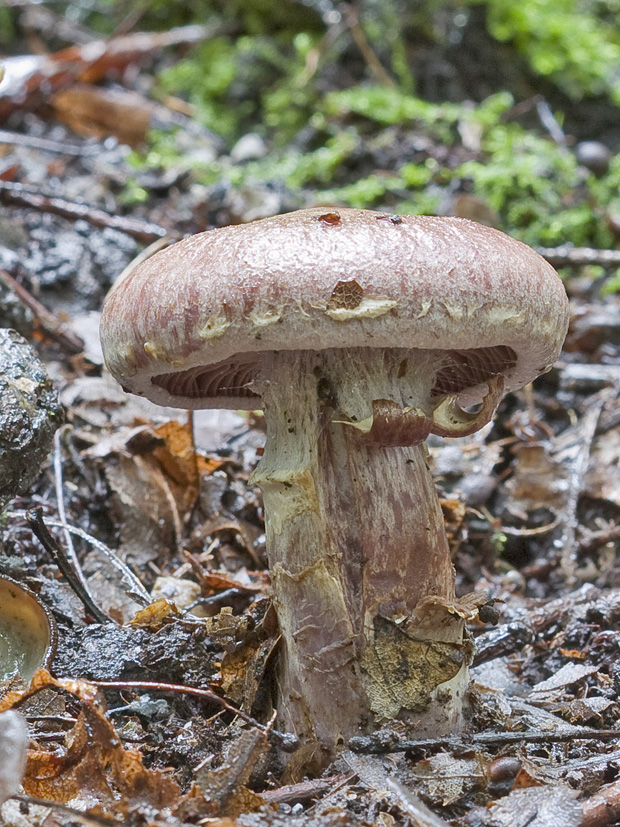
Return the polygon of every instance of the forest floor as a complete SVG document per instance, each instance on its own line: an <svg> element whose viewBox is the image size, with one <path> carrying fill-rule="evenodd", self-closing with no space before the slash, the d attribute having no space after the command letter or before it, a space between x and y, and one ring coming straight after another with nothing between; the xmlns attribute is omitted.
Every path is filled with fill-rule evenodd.
<svg viewBox="0 0 620 827"><path fill-rule="evenodd" d="M56 75L39 54L21 80L7 62L13 93L0 90L0 327L14 328L33 345L57 387L65 417L32 490L10 501L1 523L0 572L27 585L52 612L58 632L54 657L29 685L5 678L0 709L14 707L28 717L31 743L23 788L29 798L9 799L2 808L3 824L258 825L453 825L461 827L592 827L620 823L620 563L620 302L586 266L618 263L613 246L605 252L549 251L549 261L562 265L573 316L564 351L556 366L533 385L504 398L493 423L471 438L429 441L430 460L446 519L460 594L484 589L499 611L490 624L479 620L469 629L476 645L466 731L451 739L369 738L319 773L284 760L268 727L278 640L270 593L260 492L247 483L265 441L261 415L165 410L123 392L104 368L97 330L103 298L116 278L146 246L219 226L324 202L322 193L245 180L243 186L198 184L186 167L136 168L129 144L140 145L153 118L166 108L139 95L124 110L105 83L111 74L128 80L145 56L153 73L166 44L202 36L188 28L158 42L128 44L122 58L109 45L94 67L76 44L67 83L66 62ZM268 150L260 137L250 133L232 147L177 109L168 115L187 136L187 151L228 169L239 169ZM58 555L78 558L99 618L85 607L57 566ZM493 210L481 200L465 201L452 212L494 223ZM389 151L421 151L420 136L403 130ZM437 137L427 135L424 153L438 155ZM128 203L127 192L147 195ZM118 568L109 549L132 574Z"/></svg>

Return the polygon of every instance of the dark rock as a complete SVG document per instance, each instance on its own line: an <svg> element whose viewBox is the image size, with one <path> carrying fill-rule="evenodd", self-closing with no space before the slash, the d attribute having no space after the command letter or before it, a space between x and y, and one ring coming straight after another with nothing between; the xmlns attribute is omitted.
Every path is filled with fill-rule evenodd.
<svg viewBox="0 0 620 827"><path fill-rule="evenodd" d="M2 282L0 282L0 328L11 328L16 330L22 335L27 337L32 333L34 326L34 316L31 310L25 305L22 302L14 292Z"/></svg>
<svg viewBox="0 0 620 827"><path fill-rule="evenodd" d="M63 414L56 391L42 364L29 344L14 330L0 329L0 510L16 494L24 491L34 482L51 447L54 432L62 422Z"/></svg>

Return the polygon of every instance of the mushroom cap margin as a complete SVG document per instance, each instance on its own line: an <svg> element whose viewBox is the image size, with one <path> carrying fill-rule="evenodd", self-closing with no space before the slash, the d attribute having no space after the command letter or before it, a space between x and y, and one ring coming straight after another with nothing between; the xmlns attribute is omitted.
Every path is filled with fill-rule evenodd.
<svg viewBox="0 0 620 827"><path fill-rule="evenodd" d="M241 358L249 364L263 351L363 347L445 350L457 351L494 347L511 348L517 357L505 375L506 391L521 386L547 370L558 357L567 329L570 310L564 287L555 270L532 249L497 230L457 217L395 216L371 211L337 208L315 208L209 231L188 238L152 256L114 286L106 301L101 319L101 337L107 367L125 388L160 404L188 408L212 407L257 408L256 397L234 396L199 398L170 394L156 378ZM468 402L485 392L482 386L470 393Z"/></svg>

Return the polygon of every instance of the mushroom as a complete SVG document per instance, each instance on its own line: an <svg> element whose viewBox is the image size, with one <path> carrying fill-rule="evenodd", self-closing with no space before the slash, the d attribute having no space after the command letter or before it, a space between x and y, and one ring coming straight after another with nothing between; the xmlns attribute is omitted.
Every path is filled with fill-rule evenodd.
<svg viewBox="0 0 620 827"><path fill-rule="evenodd" d="M252 478L262 488L273 595L282 635L278 680L279 724L331 757L351 736L371 732L387 720L406 720L420 731L445 732L461 721L471 650L464 623L476 611L475 599L455 599L455 579L440 504L429 470L424 442L429 433L452 437L468 436L490 421L503 394L547 371L557 357L567 329L568 305L563 285L552 267L533 250L498 231L464 219L390 215L353 209L308 209L243 225L220 228L188 238L146 260L113 288L102 313L101 336L107 366L125 388L163 405L190 408L264 409L267 433L264 454Z"/></svg>

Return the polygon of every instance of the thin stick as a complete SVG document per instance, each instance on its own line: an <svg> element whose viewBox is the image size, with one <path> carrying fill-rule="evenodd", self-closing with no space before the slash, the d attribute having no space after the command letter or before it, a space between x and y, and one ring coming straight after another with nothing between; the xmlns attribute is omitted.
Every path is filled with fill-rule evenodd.
<svg viewBox="0 0 620 827"><path fill-rule="evenodd" d="M84 156L95 155L101 152L101 148L100 144L87 144L77 145L23 134L0 129L0 143L18 146L25 146L47 152L63 154L75 156ZM6 5L6 0L3 0L3 5Z"/></svg>
<svg viewBox="0 0 620 827"><path fill-rule="evenodd" d="M394 80L383 66L375 53L366 36L360 24L358 13L350 4L343 4L345 15L345 21L351 32L352 37L368 66L371 72L381 85L390 88L395 88L396 84Z"/></svg>
<svg viewBox="0 0 620 827"><path fill-rule="evenodd" d="M84 589L87 590L87 584L76 553L72 537L68 529L64 500L64 488L62 464L62 446L61 442L62 436L66 429L72 427L66 425L56 431L54 435L54 442L53 461L55 490L57 502L57 508L61 524L65 538L67 556L77 576L80 580Z"/></svg>
<svg viewBox="0 0 620 827"><path fill-rule="evenodd" d="M210 701L219 705L229 712L268 735L272 735L280 742L283 749L294 749L298 745L295 736L277 731L271 727L272 721L267 725L263 725L251 716L231 704L216 693L210 690L182 685L159 682L139 681L102 681L90 680L86 682L101 688L126 689L138 689L176 692L190 695Z"/></svg>
<svg viewBox="0 0 620 827"><path fill-rule="evenodd" d="M22 285L4 270L0 268L0 280L33 312L44 332L59 343L70 353L81 353L85 347L83 341L70 330L50 311L43 305Z"/></svg>
<svg viewBox="0 0 620 827"><path fill-rule="evenodd" d="M308 780L261 792L260 796L271 804L290 803L310 800L331 792L338 785L345 781L349 781L355 778L355 773L340 773L340 774L326 778Z"/></svg>
<svg viewBox="0 0 620 827"><path fill-rule="evenodd" d="M620 266L620 250L607 249L603 250L591 248L576 248L569 244L554 248L536 248L538 253L544 257L547 261L555 267L569 266L576 267L591 265L598 265L604 267L615 267Z"/></svg>
<svg viewBox="0 0 620 827"><path fill-rule="evenodd" d="M569 470L568 487L565 506L563 510L563 531L560 540L561 553L560 558L562 571L568 584L575 584L578 559L578 546L576 536L578 521L577 508L590 458L597 427L603 410L607 402L618 395L619 390L616 385L604 389L592 399L582 417L579 432L579 443L569 455Z"/></svg>
<svg viewBox="0 0 620 827"><path fill-rule="evenodd" d="M99 228L109 228L119 230L134 238L141 243L149 244L158 239L168 235L168 230L151 222L144 222L129 216L122 216L112 215L102 210L83 203L71 202L56 196L50 196L29 190L20 184L0 181L0 194L4 200L21 206L27 206L41 211L55 214L73 220L84 220Z"/></svg>
<svg viewBox="0 0 620 827"><path fill-rule="evenodd" d="M45 517L45 524L52 527L63 528L72 534L81 538L105 555L111 564L118 572L122 578L128 582L129 586L127 592L128 596L145 606L153 602L151 596L140 581L126 564L110 549L102 542L78 527L53 519ZM5 516L12 518L27 518L27 511L8 511Z"/></svg>
<svg viewBox="0 0 620 827"><path fill-rule="evenodd" d="M43 520L41 508L30 509L26 514L26 518L33 532L45 549L52 557L59 569L65 577L73 590L88 611L99 623L106 624L113 621L97 606L92 597L73 567L65 552L50 533Z"/></svg>
<svg viewBox="0 0 620 827"><path fill-rule="evenodd" d="M550 743L567 743L573 740L599 740L604 741L620 739L620 730L594 730L586 728L574 728L561 731L549 732L538 730L533 730L518 732L504 732L476 733L463 738L449 736L444 738L395 741L369 736L358 736L350 739L348 746L352 751L364 754L387 754L446 747L453 749L469 748L473 744L484 746L490 746L517 743L545 744Z"/></svg>
<svg viewBox="0 0 620 827"><path fill-rule="evenodd" d="M19 794L10 796L11 799L27 805L44 807L57 811L69 816L77 821L87 824L108 827L118 825L123 826L125 822L103 816L92 814L92 815L69 807L59 802L47 800L29 795Z"/></svg>

